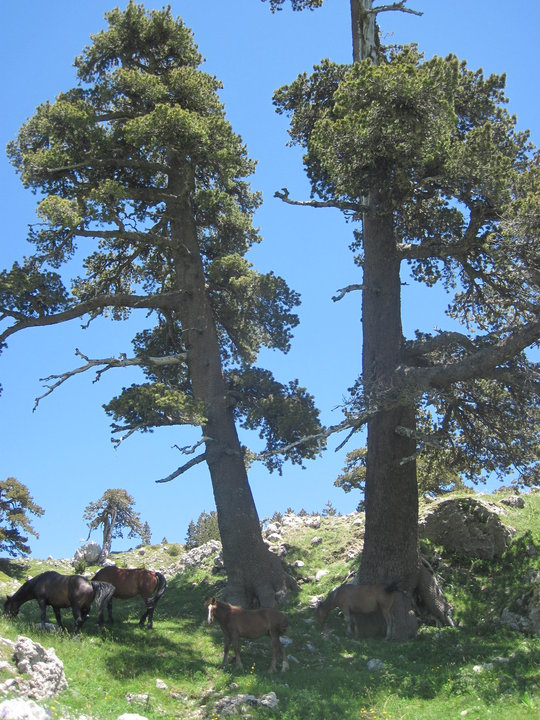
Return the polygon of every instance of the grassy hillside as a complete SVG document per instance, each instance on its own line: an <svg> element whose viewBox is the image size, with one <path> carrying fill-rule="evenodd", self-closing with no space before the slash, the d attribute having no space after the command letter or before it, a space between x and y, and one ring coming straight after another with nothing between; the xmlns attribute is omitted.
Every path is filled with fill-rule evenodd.
<svg viewBox="0 0 540 720"><path fill-rule="evenodd" d="M126 712L137 712L149 718L223 718L218 703L224 697L247 693L259 698L273 691L279 702L277 710L251 705L247 711L251 718L279 718L285 720L385 720L390 719L433 720L465 717L526 719L539 717L539 639L514 632L496 622L504 608L518 610L537 570L540 545L540 494L525 496L526 508L507 511L504 521L518 530L504 558L491 563L450 556L440 548L424 544L448 596L455 605L458 628L421 627L416 639L403 643L346 639L342 617L334 614L323 631L313 623L313 603L357 567L362 516L322 517L320 527L301 526L283 537L287 552L283 560L302 585L289 608L290 672L267 675L271 655L269 638L241 643L245 672L220 668L223 649L220 627L206 627L203 599L223 590L224 576L212 573L212 555L199 567L173 574L185 551L181 545L151 546L115 556L118 565L145 566L166 571L169 586L155 613L154 631L142 631L137 625L143 601L115 602L115 625L99 630L94 612L78 638L35 628L40 616L36 603L27 603L16 620L0 617L0 636L14 639L21 633L55 650L63 662L70 688L46 705L52 718L85 716L107 720ZM28 576L49 569L73 573L70 566L33 560L0 563L0 591L4 595L19 586ZM370 669L369 660L382 660L380 669ZM63 612L68 628L74 628L69 611ZM128 702L130 693L138 697L138 702ZM317 579L319 570L329 571Z"/></svg>

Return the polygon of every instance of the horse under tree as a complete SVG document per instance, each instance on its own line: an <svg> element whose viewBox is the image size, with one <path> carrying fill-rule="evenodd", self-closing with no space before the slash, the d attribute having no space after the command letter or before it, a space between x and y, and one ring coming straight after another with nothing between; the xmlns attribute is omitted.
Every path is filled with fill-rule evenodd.
<svg viewBox="0 0 540 720"><path fill-rule="evenodd" d="M340 208L359 227L355 232L355 260L363 273L362 282L340 290L335 301L354 291L362 292L362 374L352 394L347 420L328 432L349 429L351 434L367 425L365 492L366 528L359 578L362 583L386 583L399 578L401 588L419 593L441 623L448 617L445 601L419 556L416 454L432 445L446 448L455 468L473 481L488 469L505 475L517 466L525 483L534 458L535 368L523 352L539 339L538 275L534 270L534 258L538 253L538 229L527 218L535 207L538 160L528 143L528 134L516 131L515 120L504 108L504 76L485 77L452 57L427 61L412 47L386 50L380 44L376 15L389 10L416 12L405 7L407 0L374 6L372 0L350 0L354 61L350 67L325 61L274 95L279 112L291 114L291 138L305 149L304 161L315 199L301 202L290 197L286 187L275 195L291 205ZM401 318L402 265L412 266L412 278L433 286L438 280L457 290L447 312L464 327L463 332L418 333L415 341L404 340ZM290 0L294 10L320 7L324 0ZM396 622L396 636L407 637L406 612ZM269 0L273 10L288 0ZM466 333L472 325L477 334Z"/></svg>
<svg viewBox="0 0 540 720"><path fill-rule="evenodd" d="M36 253L1 276L0 299L2 319L13 323L0 334L0 347L13 332L106 314L119 321L135 310L155 319L154 327L143 326L134 339L135 357L93 359L77 351L84 361L82 367L48 379L50 392L79 371L98 369L98 376L110 368L140 366L147 382L126 388L105 407L113 419L113 431L124 439L134 432L164 426L194 425L201 429L201 441L189 451L204 448L162 481L171 480L198 463L207 463L212 483L228 580L227 597L244 605L272 605L295 584L264 543L236 427L237 420L250 429L260 429L270 450L291 445L283 456L294 462L316 455L320 446L315 442L300 449L290 443L318 429L318 416L311 397L294 381L284 385L253 364L262 346L287 351L297 317L293 311L299 299L279 276L257 273L243 255L259 238L251 219L260 199L245 181L255 167L227 121L217 93L220 82L198 69L201 58L188 29L167 10L147 12L131 1L125 10L107 12L108 28L97 35L75 63L80 85L41 105L10 145L9 155L26 186L44 195L38 207L41 223L31 230L30 238L36 245ZM69 291L56 269L67 264L80 243L89 250L84 261L86 276L73 279ZM270 471L280 467L281 460L270 454L265 462ZM284 425L284 415L293 415L294 421Z"/></svg>

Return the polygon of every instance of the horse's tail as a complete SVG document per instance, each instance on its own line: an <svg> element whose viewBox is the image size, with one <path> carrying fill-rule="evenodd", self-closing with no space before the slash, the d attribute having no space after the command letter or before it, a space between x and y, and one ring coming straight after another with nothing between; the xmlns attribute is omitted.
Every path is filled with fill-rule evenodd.
<svg viewBox="0 0 540 720"><path fill-rule="evenodd" d="M94 591L94 600L100 612L105 604L111 600L116 589L115 586L110 583L102 581L90 581Z"/></svg>
<svg viewBox="0 0 540 720"><path fill-rule="evenodd" d="M155 571L156 576L158 580L158 585L154 597L154 606L155 606L164 593L166 589L167 584L165 576L161 572Z"/></svg>

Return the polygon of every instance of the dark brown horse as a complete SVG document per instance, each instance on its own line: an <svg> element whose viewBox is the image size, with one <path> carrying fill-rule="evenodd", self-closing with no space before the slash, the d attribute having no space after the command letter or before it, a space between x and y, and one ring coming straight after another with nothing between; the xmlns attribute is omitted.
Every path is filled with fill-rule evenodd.
<svg viewBox="0 0 540 720"><path fill-rule="evenodd" d="M63 628L60 609L71 607L75 621L75 633L78 633L87 618L93 601L95 601L101 614L104 605L114 593L114 587L106 582L90 581L80 575L63 575L53 571L46 571L25 582L16 592L13 596L8 596L4 605L4 612L13 617L17 615L22 604L30 600L37 600L41 611L41 620L43 627L46 622L46 609L48 605L52 606L58 625Z"/></svg>
<svg viewBox="0 0 540 720"><path fill-rule="evenodd" d="M381 584L373 585L362 585L344 584L331 591L325 600L318 605L316 612L316 619L321 625L325 622L329 613L333 608L338 607L342 610L346 623L346 634L351 635L351 620L355 625L354 614L374 612L380 609L386 622L387 630L385 639L391 639L392 634L393 622L391 611L394 599L394 593L398 588L396 582L385 586Z"/></svg>
<svg viewBox="0 0 540 720"><path fill-rule="evenodd" d="M115 588L114 597L123 600L132 598L140 594L146 605L146 609L138 622L142 628L148 618L147 627L152 629L154 611L166 588L166 578L162 573L141 568L127 569L114 566L108 566L99 570L94 577L93 581L104 581L112 584ZM109 621L113 623L112 610L112 596L107 603ZM103 614L104 608L103 605L97 622L103 622Z"/></svg>
<svg viewBox="0 0 540 720"><path fill-rule="evenodd" d="M236 665L239 669L243 669L240 653L240 638L254 639L268 634L271 639L273 652L271 665L269 671L274 672L276 668L277 657L280 651L282 658L282 671L288 670L289 666L284 646L280 643L280 636L285 633L288 626L288 619L286 615L274 608L264 608L249 610L224 602L213 597L205 600L205 606L207 610L207 621L209 625L216 619L220 625L224 635L224 654L222 663L223 667L227 666L230 643L232 642L236 657Z"/></svg>

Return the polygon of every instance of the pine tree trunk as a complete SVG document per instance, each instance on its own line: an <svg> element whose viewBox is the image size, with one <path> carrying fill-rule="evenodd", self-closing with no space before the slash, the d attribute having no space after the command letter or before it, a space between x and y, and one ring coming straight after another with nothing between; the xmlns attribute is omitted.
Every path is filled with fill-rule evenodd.
<svg viewBox="0 0 540 720"><path fill-rule="evenodd" d="M223 551L223 558L228 577L227 596L231 602L247 607L258 605L271 606L285 594L293 581L285 572L278 558L269 551L262 538L260 523L251 491L222 369L220 348L213 314L206 288L204 271L199 249L198 240L185 179L188 175L187 171L170 178L170 188L178 199L174 203L173 236L176 248L175 257L177 282L183 297L176 310L181 320L194 399L204 403L208 419L203 429L206 440L206 458L211 478Z"/></svg>
<svg viewBox="0 0 540 720"><path fill-rule="evenodd" d="M105 516L103 527L103 539L102 548L99 559L99 564L104 564L110 555L112 542L112 537L114 526L116 519L116 510L114 510L112 517L108 515Z"/></svg>
<svg viewBox="0 0 540 720"><path fill-rule="evenodd" d="M365 505L366 525L359 580L364 583L398 582L401 589L413 591L418 583L420 564L418 540L418 493L415 456L416 444L414 440L397 434L396 427L401 426L414 431L416 422L416 404L412 401L408 404L381 411L368 423L367 462L365 488ZM362 309L363 347L363 378L366 397L383 389L390 390L392 373L400 362L402 345L400 259L397 252L392 212L392 200L383 193L384 179L379 178L365 200L369 207L363 218L363 244L364 252ZM351 14L353 45L353 62L369 59L378 63L378 31L372 0L351 0ZM408 637L415 631L405 626L410 620L409 608L404 607L394 618L394 637L403 638Z"/></svg>
<svg viewBox="0 0 540 720"><path fill-rule="evenodd" d="M401 589L413 590L417 583L420 564L418 542L418 496L415 459L415 441L396 432L398 425L415 430L415 403L411 402L394 408L381 410L368 424L368 446L365 491L366 523L364 545L360 570L360 581L367 583L383 583L397 581ZM363 227L364 249L364 285L362 309L363 344L363 376L366 398L377 395L380 403L380 392L391 389L391 376L400 361L402 342L400 260L397 254L390 200L374 190L370 196L370 210L365 213ZM398 627L395 634L402 637L402 630Z"/></svg>

